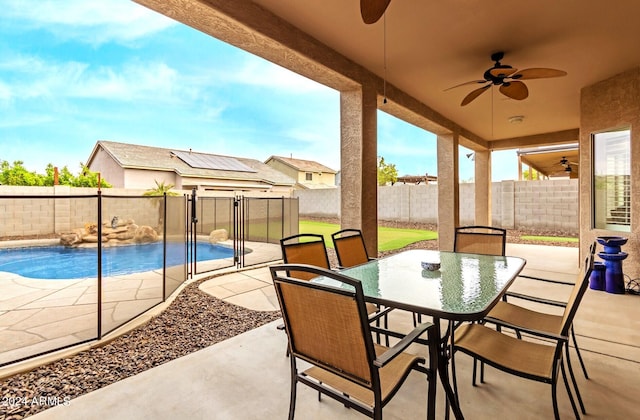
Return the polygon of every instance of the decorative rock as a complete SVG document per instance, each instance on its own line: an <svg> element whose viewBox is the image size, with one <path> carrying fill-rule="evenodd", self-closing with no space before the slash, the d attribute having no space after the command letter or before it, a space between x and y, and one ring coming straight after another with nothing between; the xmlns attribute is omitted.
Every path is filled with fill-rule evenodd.
<svg viewBox="0 0 640 420"><path fill-rule="evenodd" d="M85 231L89 234L96 234L97 232L97 226L95 223L87 222L89 223L85 223L84 228Z"/></svg>
<svg viewBox="0 0 640 420"><path fill-rule="evenodd" d="M140 227L134 223L134 219L124 219L114 218L117 226L113 227L111 221L107 221L103 222L101 233L102 235L101 242L106 243L110 241L109 245L114 245L130 243L135 239L136 242L154 242L158 240L159 236L152 228L147 226L135 236ZM60 235L60 243L65 246L83 246L83 241L89 246L94 246L98 241L98 225L91 222L86 222L83 227L75 229L71 232L66 232Z"/></svg>
<svg viewBox="0 0 640 420"><path fill-rule="evenodd" d="M154 242L158 240L158 235L154 229L149 226L141 226L135 231L134 238L135 242L139 243L143 243Z"/></svg>
<svg viewBox="0 0 640 420"><path fill-rule="evenodd" d="M87 235L82 238L83 242L96 243L98 242L98 236L96 235ZM110 239L108 237L104 236L102 236L101 239L102 242L106 242Z"/></svg>
<svg viewBox="0 0 640 420"><path fill-rule="evenodd" d="M209 236L209 242L212 244L228 240L228 233L226 229L218 229L211 231L211 232Z"/></svg>
<svg viewBox="0 0 640 420"><path fill-rule="evenodd" d="M129 224L126 230L118 229L116 234L115 239L122 240L129 240L133 239L138 228L138 226L134 224Z"/></svg>
<svg viewBox="0 0 640 420"><path fill-rule="evenodd" d="M60 244L68 247L77 245L81 243L82 243L83 239L81 235L76 232L71 232L69 233L64 233L60 235Z"/></svg>

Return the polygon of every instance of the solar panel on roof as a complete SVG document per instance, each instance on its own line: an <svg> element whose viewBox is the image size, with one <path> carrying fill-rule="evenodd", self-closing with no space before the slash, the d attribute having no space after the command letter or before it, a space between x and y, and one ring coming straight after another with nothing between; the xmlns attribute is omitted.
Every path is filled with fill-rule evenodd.
<svg viewBox="0 0 640 420"><path fill-rule="evenodd" d="M185 162L185 163L194 168L219 170L247 172L255 173L257 171L232 157L214 155L180 151L172 151L176 156Z"/></svg>

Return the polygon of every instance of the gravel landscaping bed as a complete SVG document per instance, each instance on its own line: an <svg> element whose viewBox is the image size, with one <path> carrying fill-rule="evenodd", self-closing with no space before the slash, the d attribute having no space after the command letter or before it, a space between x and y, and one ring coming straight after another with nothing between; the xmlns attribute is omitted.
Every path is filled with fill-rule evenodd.
<svg viewBox="0 0 640 420"><path fill-rule="evenodd" d="M164 363L263 325L280 317L280 312L257 312L226 303L197 289L202 280L187 286L167 309L147 323L116 339L107 344L0 381L0 420L21 419L48 408L54 402L60 404L82 395ZM578 243L562 242L542 242L522 240L521 235L550 235L572 236L555 232L538 232L509 230L507 238L508 243L526 243L577 247ZM416 242L400 250L382 252L380 257L408 249L438 249L438 240ZM380 225L392 227L437 230L436 225L380 221ZM331 265L337 265L337 259L333 250L328 248ZM313 219L317 220L340 224L336 219ZM43 404L41 398L49 398Z"/></svg>

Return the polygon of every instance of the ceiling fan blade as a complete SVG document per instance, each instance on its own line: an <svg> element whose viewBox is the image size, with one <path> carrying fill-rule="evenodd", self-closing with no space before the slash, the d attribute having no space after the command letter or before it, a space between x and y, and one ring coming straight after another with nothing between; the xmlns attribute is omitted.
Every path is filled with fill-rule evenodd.
<svg viewBox="0 0 640 420"><path fill-rule="evenodd" d="M461 103L461 106L464 106L468 104L474 100L483 93L490 87L491 87L491 84L487 84L487 85L472 91L465 97Z"/></svg>
<svg viewBox="0 0 640 420"><path fill-rule="evenodd" d="M517 68L507 67L496 67L498 68L493 68L489 69L489 72L492 76L497 77L507 77L511 75L516 72L517 72Z"/></svg>
<svg viewBox="0 0 640 420"><path fill-rule="evenodd" d="M516 100L522 100L528 98L528 89L524 83L517 81L509 81L511 82L506 82L499 87L500 92L506 96Z"/></svg>
<svg viewBox="0 0 640 420"><path fill-rule="evenodd" d="M391 0L360 0L360 4L361 14L363 20L365 24L372 24L378 21L383 15Z"/></svg>
<svg viewBox="0 0 640 420"><path fill-rule="evenodd" d="M520 71L512 75L511 78L521 80L526 80L544 78L548 78L559 77L567 75L567 72L560 70L553 69L547 68L528 68Z"/></svg>
<svg viewBox="0 0 640 420"><path fill-rule="evenodd" d="M484 80L476 80L467 82L450 87L444 90L444 91L448 91L455 88L467 85L476 84L486 83L488 81L483 79Z"/></svg>

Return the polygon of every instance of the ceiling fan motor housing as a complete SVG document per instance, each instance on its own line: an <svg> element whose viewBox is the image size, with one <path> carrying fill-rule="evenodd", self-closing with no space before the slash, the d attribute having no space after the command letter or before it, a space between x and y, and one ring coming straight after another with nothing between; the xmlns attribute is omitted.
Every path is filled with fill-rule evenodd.
<svg viewBox="0 0 640 420"><path fill-rule="evenodd" d="M484 79L490 82L495 85L499 85L505 83L504 80L507 77L513 72L513 67L508 65L504 65L497 63L495 64L497 65L485 71L484 75ZM512 71L507 71L501 72L500 69L510 70Z"/></svg>

